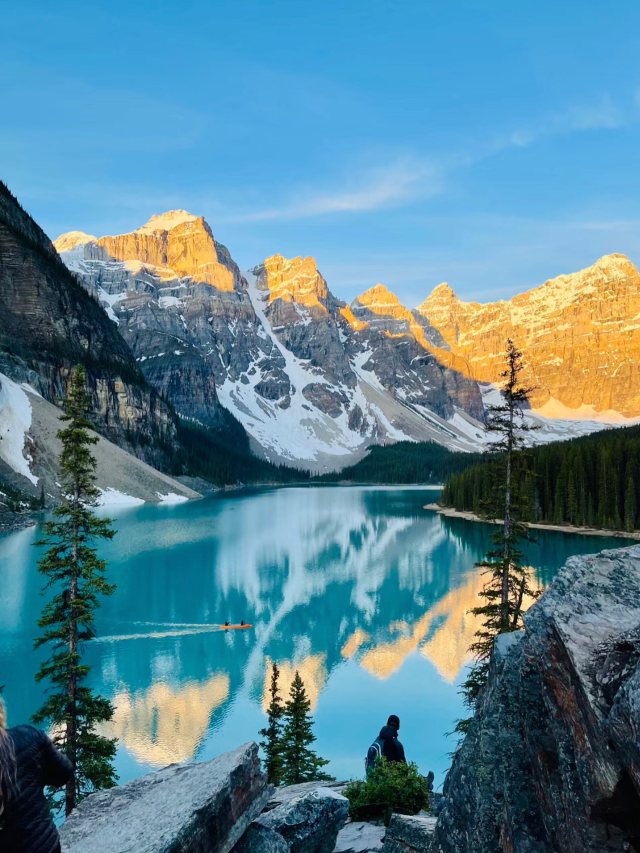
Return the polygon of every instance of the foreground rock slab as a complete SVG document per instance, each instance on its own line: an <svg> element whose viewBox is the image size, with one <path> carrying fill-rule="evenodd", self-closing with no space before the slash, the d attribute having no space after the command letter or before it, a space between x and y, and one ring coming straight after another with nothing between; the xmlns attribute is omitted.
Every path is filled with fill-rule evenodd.
<svg viewBox="0 0 640 853"><path fill-rule="evenodd" d="M383 824L377 824L361 821L353 821L348 823L338 832L334 853L377 853L382 850L386 830Z"/></svg>
<svg viewBox="0 0 640 853"><path fill-rule="evenodd" d="M203 763L173 765L118 787L95 794L83 801L62 827L61 833L63 853L199 853L228 853L254 818L262 811L272 792L261 769L256 744L250 743Z"/></svg>
<svg viewBox="0 0 640 853"><path fill-rule="evenodd" d="M640 545L589 556L572 557L542 597L525 616L525 631L499 637L492 659L489 680L467 736L456 756L444 788L445 804L436 826L433 853L612 853L624 850L640 850Z"/></svg>
<svg viewBox="0 0 640 853"><path fill-rule="evenodd" d="M436 823L436 818L432 816L410 816L393 814L384 839L383 853L413 853L417 851L421 853L426 853L431 850L431 846Z"/></svg>
<svg viewBox="0 0 640 853"><path fill-rule="evenodd" d="M286 843L289 853L333 853L339 831L348 819L349 803L347 799L330 788L320 788L312 792L285 802L257 818L238 845L234 853L282 853L273 843L272 833L279 835Z"/></svg>
<svg viewBox="0 0 640 853"><path fill-rule="evenodd" d="M308 782L285 786L276 787L273 791L272 795L267 806L269 810L284 803L287 803L304 795L310 793L323 789L328 789L338 793L342 794L348 783L346 781L338 782L316 781L314 782Z"/></svg>

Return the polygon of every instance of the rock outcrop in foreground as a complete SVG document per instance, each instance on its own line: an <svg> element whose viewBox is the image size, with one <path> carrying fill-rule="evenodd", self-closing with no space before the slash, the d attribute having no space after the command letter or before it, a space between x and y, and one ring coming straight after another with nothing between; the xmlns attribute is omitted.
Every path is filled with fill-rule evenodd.
<svg viewBox="0 0 640 853"><path fill-rule="evenodd" d="M640 850L640 546L571 558L558 577L525 617L525 631L499 638L492 662L489 684L466 739L457 754L445 785L446 805L437 822L432 850L441 853L577 853Z"/></svg>
<svg viewBox="0 0 640 853"><path fill-rule="evenodd" d="M348 817L348 800L333 789L315 782L315 791L301 785L279 790L281 796L270 802L275 792L261 772L257 744L249 743L208 762L172 765L121 786L97 793L84 800L61 828L62 853L178 853L292 853L333 853L338 834Z"/></svg>
<svg viewBox="0 0 640 853"><path fill-rule="evenodd" d="M339 831L346 821L349 813L349 803L345 797L328 788L319 788L314 791L284 802L280 805L257 818L239 843L234 853L261 853L268 850L296 853L333 853Z"/></svg>
<svg viewBox="0 0 640 853"><path fill-rule="evenodd" d="M62 850L66 853L167 853L179 850L183 853L229 853L253 818L258 816L268 800L271 791L261 770L256 744L246 744L209 762L170 766L121 786L95 794L83 801L65 823L61 829Z"/></svg>

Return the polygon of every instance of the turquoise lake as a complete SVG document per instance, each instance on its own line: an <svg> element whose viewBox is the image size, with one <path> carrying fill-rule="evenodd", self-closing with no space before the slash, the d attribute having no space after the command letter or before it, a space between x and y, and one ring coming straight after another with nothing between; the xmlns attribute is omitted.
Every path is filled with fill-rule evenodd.
<svg viewBox="0 0 640 853"><path fill-rule="evenodd" d="M391 712L399 715L406 754L425 773L432 769L441 785L455 741L447 735L463 712L459 693L476 624L470 613L483 582L474 565L488 545L491 527L459 519L447 519L422 508L437 497L437 490L423 488L341 487L303 487L226 492L204 500L171 506L150 505L112 510L118 535L100 549L118 589L97 614L98 639L86 646L86 658L92 669L89 683L113 701L117 711L108 731L119 738L117 767L122 782L172 762L207 759L257 737L266 720L263 710L271 662L278 662L286 689L298 669L312 701L318 753L332 762L327 770L340 779L362 776L364 754ZM33 680L42 653L32 651L42 602L34 529L0 537L0 677L12 724L26 721L42 702L42 687ZM626 540L541 532L527 554L540 586L547 585L569 556L625 545ZM253 622L253 630L225 632L211 626L228 620Z"/></svg>

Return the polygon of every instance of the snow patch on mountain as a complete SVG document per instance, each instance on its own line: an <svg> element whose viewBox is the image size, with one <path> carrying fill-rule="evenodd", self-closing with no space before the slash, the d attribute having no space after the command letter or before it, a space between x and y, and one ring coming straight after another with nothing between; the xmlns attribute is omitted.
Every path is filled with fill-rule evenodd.
<svg viewBox="0 0 640 853"><path fill-rule="evenodd" d="M74 231L61 235L58 239L54 241L54 245L59 253L71 251L77 247L84 247L87 243L96 242L98 238L80 231Z"/></svg>
<svg viewBox="0 0 640 853"><path fill-rule="evenodd" d="M228 379L217 390L221 401L240 421L259 444L287 460L316 462L320 455L328 453L334 456L351 455L362 443L363 437L348 428L348 415L344 412L337 418L333 418L311 405L301 391L310 384L320 384L339 390L297 357L278 340L265 315L263 294L256 287L256 276L248 271L244 275L247 281L247 290L257 318L266 336L285 360L284 370L291 386L289 400L269 400L258 394L254 388L265 378L261 358L253 362L239 382Z"/></svg>
<svg viewBox="0 0 640 853"><path fill-rule="evenodd" d="M173 492L170 492L166 494L162 494L157 491L157 495L161 504L176 504L186 502L190 499L184 495L180 495Z"/></svg>
<svg viewBox="0 0 640 853"><path fill-rule="evenodd" d="M144 500L121 492L111 487L104 489L99 489L100 495L97 501L97 506L104 507L114 507L135 506L145 504Z"/></svg>
<svg viewBox="0 0 640 853"><path fill-rule="evenodd" d="M565 405L553 397L548 400L543 406L532 410L532 414L539 418L556 420L585 421L590 421L601 424L605 427L616 426L630 426L640 423L640 418L628 418L614 410L596 411L594 407L583 404L578 408L574 409Z"/></svg>
<svg viewBox="0 0 640 853"><path fill-rule="evenodd" d="M532 445L563 441L611 428L636 425L640 422L640 418L626 418L614 411L598 412L592 407L583 405L577 409L572 409L564 405L559 401L552 398L543 407L525 411L525 421L536 430L526 436L526 443ZM486 407L503 405L504 401L499 389L494 383L480 383L484 403ZM494 437L489 433L485 433L484 443L490 443Z"/></svg>
<svg viewBox="0 0 640 853"><path fill-rule="evenodd" d="M31 404L24 389L0 372L0 458L15 472L27 478L35 486L38 482L38 478L31 471L29 465L31 458L27 447L28 433L31 426L32 416Z"/></svg>
<svg viewBox="0 0 640 853"><path fill-rule="evenodd" d="M186 211L180 209L169 211L160 215L153 215L147 223L136 230L134 233L152 234L154 231L164 230L168 231L186 222L196 221L198 217L191 214Z"/></svg>

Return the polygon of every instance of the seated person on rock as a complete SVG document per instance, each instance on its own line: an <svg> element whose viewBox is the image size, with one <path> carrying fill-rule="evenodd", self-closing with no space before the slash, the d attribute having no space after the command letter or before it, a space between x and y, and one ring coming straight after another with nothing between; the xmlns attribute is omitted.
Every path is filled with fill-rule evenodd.
<svg viewBox="0 0 640 853"><path fill-rule="evenodd" d="M405 755L403 746L398 739L398 733L400 726L399 716L394 715L390 715L387 722L387 725L382 728L377 738L369 748L365 762L365 766L368 773L375 765L376 760L384 756L389 762L402 762L406 763Z"/></svg>

